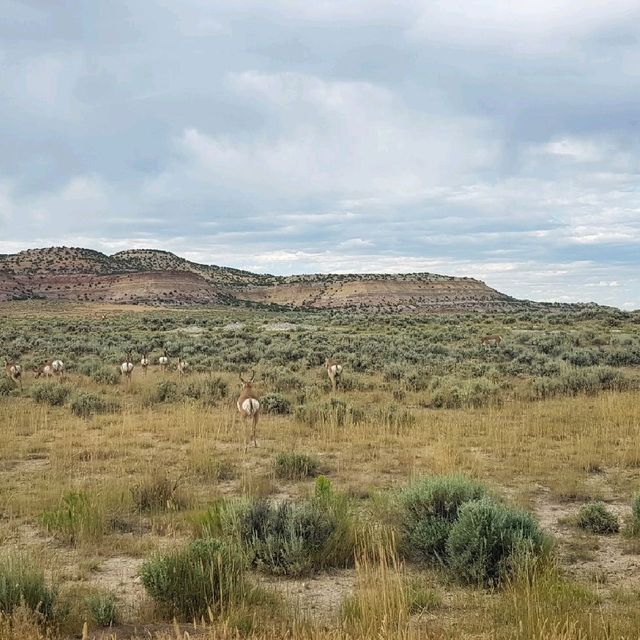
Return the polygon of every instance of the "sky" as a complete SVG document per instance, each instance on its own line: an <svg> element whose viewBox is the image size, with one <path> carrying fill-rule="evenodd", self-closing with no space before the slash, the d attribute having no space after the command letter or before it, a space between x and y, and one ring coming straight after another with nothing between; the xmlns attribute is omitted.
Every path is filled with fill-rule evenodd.
<svg viewBox="0 0 640 640"><path fill-rule="evenodd" d="M127 248L162 248L196 261L278 274L317 272L429 272L475 277L512 296L545 301L593 301L626 309L640 309L640 29L639 0L539 0L535 3L497 0L266 0L0 0L0 253L51 245L83 246L111 253Z"/></svg>

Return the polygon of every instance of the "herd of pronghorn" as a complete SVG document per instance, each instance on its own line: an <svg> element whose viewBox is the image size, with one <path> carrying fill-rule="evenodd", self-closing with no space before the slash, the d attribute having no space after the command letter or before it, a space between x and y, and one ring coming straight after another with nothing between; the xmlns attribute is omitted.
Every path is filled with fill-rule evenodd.
<svg viewBox="0 0 640 640"><path fill-rule="evenodd" d="M256 435L257 424L260 411L260 403L252 388L255 373L252 369L250 378L246 379L240 373L241 389L240 394L237 400L237 408L243 418L250 418L252 422L252 439L255 446L257 446ZM45 377L49 378L53 377L64 378L65 366L62 360L57 359L48 362L40 369L35 372L35 378ZM343 365L333 359L327 359L324 365L334 392L336 391L343 371ZM6 362L5 367L5 375L22 389L22 366L14 362ZM119 367L119 371L129 385L135 367L130 350ZM181 377L188 374L190 369L189 364L179 356L175 369ZM162 372L166 372L170 362L169 355L166 349L157 361L159 367ZM146 376L150 361L149 354L145 351L140 360L140 365L142 372Z"/></svg>
<svg viewBox="0 0 640 640"><path fill-rule="evenodd" d="M252 370L250 379L245 379L240 373L241 390L237 402L238 411L245 418L251 418L253 427L252 434L254 445L256 445L256 430L260 409L260 403L252 388L252 383L256 373ZM48 362L40 369L35 372L35 378L43 377L48 378L54 377L63 378L65 370L65 366L62 360L57 359ZM327 359L324 365L334 392L336 391L343 371L343 365L334 359ZM22 389L22 368L20 364L8 361L5 365L5 375ZM125 360L119 365L119 371L129 385L135 367L131 351L128 351ZM169 353L165 350L157 360L157 364L163 373L168 370L170 363ZM188 362L178 356L176 370L181 377L188 374L190 370ZM482 345L499 345L503 338L498 335L488 335L480 339ZM143 352L139 364L145 377L150 363L149 352Z"/></svg>

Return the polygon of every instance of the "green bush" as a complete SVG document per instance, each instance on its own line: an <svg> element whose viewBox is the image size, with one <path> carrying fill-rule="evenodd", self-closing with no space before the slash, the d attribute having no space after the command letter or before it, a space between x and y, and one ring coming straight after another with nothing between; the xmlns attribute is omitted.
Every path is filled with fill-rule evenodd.
<svg viewBox="0 0 640 640"><path fill-rule="evenodd" d="M282 452L277 454L274 462L275 474L277 478L292 480L298 480L316 475L319 467L319 462L317 458L302 453L290 452Z"/></svg>
<svg viewBox="0 0 640 640"><path fill-rule="evenodd" d="M496 584L511 573L525 557L541 555L545 547L546 541L534 518L526 512L495 503L486 497L463 505L459 511L458 518L451 528L446 545L448 565L454 574L463 582L475 584L492 585Z"/></svg>
<svg viewBox="0 0 640 640"><path fill-rule="evenodd" d="M262 410L266 413L282 415L290 414L291 410L291 404L288 399L278 393L271 393L264 396L260 399L260 403Z"/></svg>
<svg viewBox="0 0 640 640"><path fill-rule="evenodd" d="M33 385L30 392L32 399L39 403L46 404L53 406L62 406L71 392L71 387L56 381L43 381Z"/></svg>
<svg viewBox="0 0 640 640"><path fill-rule="evenodd" d="M444 408L451 409L467 407L476 408L500 403L500 386L485 378L480 378L471 380L463 380L449 379L436 382L436 387L432 394L430 405L435 408Z"/></svg>
<svg viewBox="0 0 640 640"><path fill-rule="evenodd" d="M217 376L215 377L209 377L203 380L196 380L190 381L181 388L182 395L198 400L207 405L214 405L221 400L227 397L228 393L228 384L221 378ZM177 400L178 388L174 391L169 389L165 384L158 392L161 396L165 391L170 393L160 401ZM161 382L158 387L163 384Z"/></svg>
<svg viewBox="0 0 640 640"><path fill-rule="evenodd" d="M0 378L0 397L4 396L8 396L14 390L15 386L12 381L7 378Z"/></svg>
<svg viewBox="0 0 640 640"><path fill-rule="evenodd" d="M311 500L298 504L283 501L276 505L263 500L255 501L243 514L240 526L240 535L253 566L261 570L278 575L300 575L307 574L314 570L331 567L344 567L352 563L355 549L355 531L353 517L348 501L345 496L333 492L329 481L321 476L316 480L316 494Z"/></svg>
<svg viewBox="0 0 640 640"><path fill-rule="evenodd" d="M114 408L114 404L108 401L102 396L91 393L81 391L74 394L71 398L69 406L72 413L77 416L86 418L92 415L112 411Z"/></svg>
<svg viewBox="0 0 640 640"><path fill-rule="evenodd" d="M182 549L158 556L147 561L142 565L140 574L142 582L147 592L167 614L189 620L206 615L209 611L218 612L224 607L241 599L247 591L247 587L244 576L245 560L241 552L229 543L211 538L196 540Z"/></svg>
<svg viewBox="0 0 640 640"><path fill-rule="evenodd" d="M94 622L101 627L106 627L114 625L118 623L118 618L117 603L114 595L110 593L97 593L87 597L87 608Z"/></svg>
<svg viewBox="0 0 640 640"><path fill-rule="evenodd" d="M619 532L619 519L615 514L607 510L605 505L601 502L593 502L582 507L579 512L577 518L576 523L579 528L598 534L610 534Z"/></svg>
<svg viewBox="0 0 640 640"><path fill-rule="evenodd" d="M347 404L341 400L335 398L325 402L308 404L297 407L295 411L295 416L297 420L310 427L326 424L334 425L341 428L350 422L354 424L361 423L365 418L364 412L360 409Z"/></svg>
<svg viewBox="0 0 640 640"><path fill-rule="evenodd" d="M458 510L467 502L481 498L486 494L486 488L476 481L461 475L424 476L398 493L400 512L401 544L406 554L425 560L444 562L446 545L450 530L458 515Z"/></svg>
<svg viewBox="0 0 640 640"><path fill-rule="evenodd" d="M120 375L117 371L112 368L104 367L100 367L93 370L90 374L91 379L97 383L100 384L117 385L120 381Z"/></svg>
<svg viewBox="0 0 640 640"><path fill-rule="evenodd" d="M640 494L636 494L633 498L632 503L632 516L630 526L631 532L634 536L640 534Z"/></svg>
<svg viewBox="0 0 640 640"><path fill-rule="evenodd" d="M51 511L45 511L41 516L41 522L49 532L59 536L71 545L81 541L101 539L106 527L104 513L90 499L84 492L67 492L62 496L59 506Z"/></svg>
<svg viewBox="0 0 640 640"><path fill-rule="evenodd" d="M153 387L145 392L143 402L147 406L152 404L173 402L178 400L179 396L177 382L170 380L162 380Z"/></svg>
<svg viewBox="0 0 640 640"><path fill-rule="evenodd" d="M45 584L44 572L23 556L19 555L4 555L0 560L0 613L10 615L17 607L24 605L41 615L44 620L51 620L54 616L54 611L57 599L57 591Z"/></svg>

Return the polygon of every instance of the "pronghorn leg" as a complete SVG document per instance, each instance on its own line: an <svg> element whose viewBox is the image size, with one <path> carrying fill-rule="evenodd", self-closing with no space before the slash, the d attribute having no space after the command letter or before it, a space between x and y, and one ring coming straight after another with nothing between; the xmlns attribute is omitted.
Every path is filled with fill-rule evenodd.
<svg viewBox="0 0 640 640"><path fill-rule="evenodd" d="M253 423L253 429L252 433L254 446L257 447L256 433L257 429L258 415L256 414L255 413L252 419Z"/></svg>

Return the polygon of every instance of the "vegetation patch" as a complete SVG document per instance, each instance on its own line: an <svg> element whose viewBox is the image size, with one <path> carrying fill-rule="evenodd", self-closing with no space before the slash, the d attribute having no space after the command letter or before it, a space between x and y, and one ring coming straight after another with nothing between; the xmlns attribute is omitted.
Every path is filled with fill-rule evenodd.
<svg viewBox="0 0 640 640"><path fill-rule="evenodd" d="M602 502L593 502L582 507L577 515L576 524L580 528L595 534L613 534L619 531L620 526L618 517L614 513L610 512Z"/></svg>
<svg viewBox="0 0 640 640"><path fill-rule="evenodd" d="M317 475L320 464L318 459L314 456L302 453L292 452L282 452L277 454L274 463L275 474L277 478L291 480L299 480Z"/></svg>

